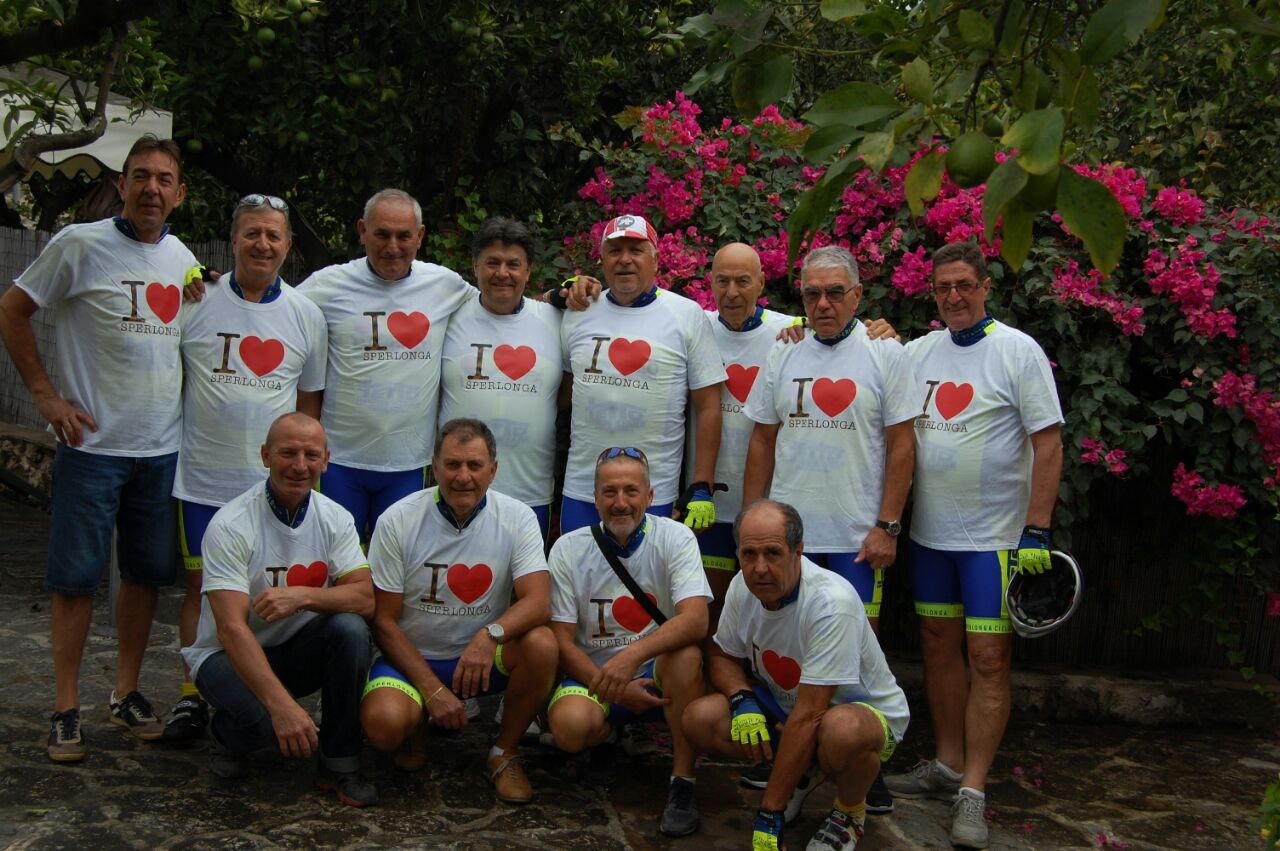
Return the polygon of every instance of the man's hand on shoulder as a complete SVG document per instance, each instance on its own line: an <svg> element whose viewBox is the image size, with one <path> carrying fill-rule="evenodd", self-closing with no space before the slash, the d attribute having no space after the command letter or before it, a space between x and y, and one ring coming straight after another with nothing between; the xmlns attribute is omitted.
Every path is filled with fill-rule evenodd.
<svg viewBox="0 0 1280 851"><path fill-rule="evenodd" d="M576 275L564 280L557 290L549 291L546 295L546 300L558 308L579 311L586 310L590 303L599 297L603 289L599 280L591 276L585 275Z"/></svg>
<svg viewBox="0 0 1280 851"><path fill-rule="evenodd" d="M871 340L892 339L900 343L902 342L901 338L892 325L886 320L882 318L875 319L864 319L863 323Z"/></svg>
<svg viewBox="0 0 1280 851"><path fill-rule="evenodd" d="M220 278L222 273L197 265L188 269L185 278L183 290L183 300L187 302L200 302L205 294L206 282L215 284Z"/></svg>

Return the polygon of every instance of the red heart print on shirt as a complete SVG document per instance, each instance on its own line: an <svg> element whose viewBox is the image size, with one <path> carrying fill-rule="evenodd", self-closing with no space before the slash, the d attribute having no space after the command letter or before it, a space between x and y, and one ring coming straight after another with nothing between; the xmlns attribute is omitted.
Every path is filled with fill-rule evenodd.
<svg viewBox="0 0 1280 851"><path fill-rule="evenodd" d="M285 348L281 341L271 338L264 340L254 336L248 336L243 339L239 346L239 352L242 362L259 377L265 376L277 367L283 361L285 354Z"/></svg>
<svg viewBox="0 0 1280 851"><path fill-rule="evenodd" d="M801 672L801 667L795 659L778 654L772 650L765 650L761 657L763 666L770 677L776 684L785 690L789 691L795 688L799 683Z"/></svg>
<svg viewBox="0 0 1280 851"><path fill-rule="evenodd" d="M815 380L812 386L811 396L815 404L829 417L835 417L847 408L855 400L857 389L855 382L847 378L834 381L826 377Z"/></svg>
<svg viewBox="0 0 1280 851"><path fill-rule="evenodd" d="M464 604L469 605L484 595L489 589L493 580L493 574L491 569L487 564L481 563L470 566L458 563L451 566L446 575L447 584L451 592Z"/></svg>
<svg viewBox="0 0 1280 851"><path fill-rule="evenodd" d="M145 292L146 302L158 319L167 325L176 317L181 303L181 297L179 287L172 285L165 285L153 282L148 285Z"/></svg>
<svg viewBox="0 0 1280 851"><path fill-rule="evenodd" d="M935 397L937 410L944 419L950 420L968 407L974 396L974 389L971 384L965 383L958 385L951 382L944 382L938 387Z"/></svg>
<svg viewBox="0 0 1280 851"><path fill-rule="evenodd" d="M513 347L509 345L500 345L494 351L494 362L501 371L511 380L516 381L525 375L534 367L537 358L534 350L528 346Z"/></svg>
<svg viewBox="0 0 1280 851"><path fill-rule="evenodd" d="M608 351L608 355L611 362L621 375L626 376L635 372L645 365L651 356L651 348L649 342L642 340L631 341L625 338L617 338L611 342Z"/></svg>
<svg viewBox="0 0 1280 851"><path fill-rule="evenodd" d="M726 365L727 380L726 385L731 395L741 403L745 404L761 367L757 366L746 367L735 363Z"/></svg>
<svg viewBox="0 0 1280 851"><path fill-rule="evenodd" d="M612 616L617 623L633 633L639 633L649 624L652 618L640 603L631 596L623 596L614 600L611 609ZM646 596L656 605L656 599L654 595L646 592Z"/></svg>
<svg viewBox="0 0 1280 851"><path fill-rule="evenodd" d="M315 561L308 565L295 564L290 567L286 574L286 584L291 587L305 586L316 587L324 587L328 579L328 567L324 561Z"/></svg>
<svg viewBox="0 0 1280 851"><path fill-rule="evenodd" d="M430 327L430 322L426 315L417 311L410 313L395 311L390 314L387 319L387 327L393 337L407 349L412 349L422 342L427 335Z"/></svg>

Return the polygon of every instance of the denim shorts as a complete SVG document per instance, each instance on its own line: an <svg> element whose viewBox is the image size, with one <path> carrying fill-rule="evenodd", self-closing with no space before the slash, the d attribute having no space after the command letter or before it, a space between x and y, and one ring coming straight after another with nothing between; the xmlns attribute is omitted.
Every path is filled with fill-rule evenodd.
<svg viewBox="0 0 1280 851"><path fill-rule="evenodd" d="M176 504L171 495L178 453L152 457L119 457L88 453L59 443L54 460L52 512L45 590L71 596L92 596L97 590L104 565L108 562L113 527L118 532L117 551L121 576L132 583L154 586L172 585L177 571Z"/></svg>

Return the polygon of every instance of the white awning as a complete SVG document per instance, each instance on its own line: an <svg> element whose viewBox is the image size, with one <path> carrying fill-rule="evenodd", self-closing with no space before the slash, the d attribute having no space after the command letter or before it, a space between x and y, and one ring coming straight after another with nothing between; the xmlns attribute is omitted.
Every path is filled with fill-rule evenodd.
<svg viewBox="0 0 1280 851"><path fill-rule="evenodd" d="M83 172L92 178L98 176L104 167L118 172L129 149L141 135L151 133L161 138L170 138L172 133L172 114L165 111L145 110L134 116L128 98L109 93L106 110L107 126L104 135L88 145L76 148L45 152L40 155L35 171L48 178L59 172L68 177L74 177L77 172ZM42 78L60 85L68 80L65 76L49 70L25 64L0 69L0 78L24 80ZM11 160L9 135L0 123L0 166ZM0 91L0 116L7 116L15 101L13 97ZM30 120L35 113L21 109L19 119L10 126L14 130ZM96 90L90 85L85 93L86 102L92 104L96 98Z"/></svg>

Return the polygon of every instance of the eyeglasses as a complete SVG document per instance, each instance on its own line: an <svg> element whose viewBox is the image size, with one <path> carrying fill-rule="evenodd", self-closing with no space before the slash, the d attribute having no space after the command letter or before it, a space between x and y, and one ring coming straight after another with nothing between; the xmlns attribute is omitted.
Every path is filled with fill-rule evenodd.
<svg viewBox="0 0 1280 851"><path fill-rule="evenodd" d="M255 193L244 196L240 199L237 205L239 207L257 207L266 205L275 210L287 213L289 209L288 204L282 199L276 196Z"/></svg>
<svg viewBox="0 0 1280 851"><path fill-rule="evenodd" d="M648 463L647 457L642 450L632 447L610 447L601 452L597 459L596 465L598 466L607 461L623 456L631 458L638 461L647 467Z"/></svg>
<svg viewBox="0 0 1280 851"><path fill-rule="evenodd" d="M843 287L833 287L825 290L817 288L806 288L801 291L802 300L805 304L812 305L817 304L824 296L830 304L837 304L843 301L850 290Z"/></svg>
<svg viewBox="0 0 1280 851"><path fill-rule="evenodd" d="M982 287L982 283L968 281L952 284L934 284L931 288L934 295L940 297L947 297L953 288L962 298L971 294Z"/></svg>

